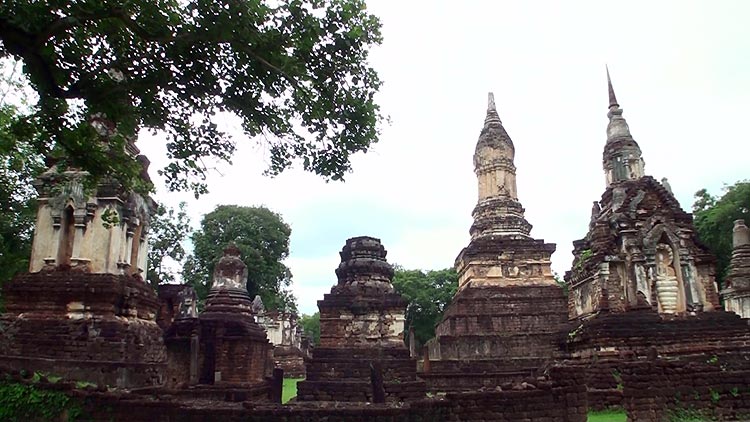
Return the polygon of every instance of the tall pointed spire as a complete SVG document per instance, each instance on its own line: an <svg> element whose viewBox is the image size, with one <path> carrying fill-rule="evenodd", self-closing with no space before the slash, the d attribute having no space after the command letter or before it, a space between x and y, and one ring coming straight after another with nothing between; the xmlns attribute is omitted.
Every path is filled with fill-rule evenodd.
<svg viewBox="0 0 750 422"><path fill-rule="evenodd" d="M528 238L532 226L524 219L524 209L518 200L514 159L515 150L511 138L507 133L498 115L493 95L490 91L488 98L486 118L475 149L474 160L475 172L478 179L478 203L473 213L475 221L470 230L472 238L491 236L499 236L513 238Z"/></svg>
<svg viewBox="0 0 750 422"><path fill-rule="evenodd" d="M609 66L605 65L607 76L608 87L609 99L609 108L616 107L620 108L619 107L613 88L608 67Z"/></svg>
<svg viewBox="0 0 750 422"><path fill-rule="evenodd" d="M622 116L623 111L619 106L613 88L608 67L606 66L609 100L609 110L607 115L610 121L607 130L607 141L608 143L618 138L629 138L631 137L628 125L624 118Z"/></svg>
<svg viewBox="0 0 750 422"><path fill-rule="evenodd" d="M497 122L503 124L497 112L493 93L489 91L488 95L488 99L487 112L485 120L485 124L492 122Z"/></svg>
<svg viewBox="0 0 750 422"><path fill-rule="evenodd" d="M623 111L620 107L614 92L608 67L606 67L609 101L609 110L607 114L609 121L607 128L607 139L603 156L603 163L607 186L615 182L638 179L644 175L644 164L639 147L631 135L628 124L622 115Z"/></svg>

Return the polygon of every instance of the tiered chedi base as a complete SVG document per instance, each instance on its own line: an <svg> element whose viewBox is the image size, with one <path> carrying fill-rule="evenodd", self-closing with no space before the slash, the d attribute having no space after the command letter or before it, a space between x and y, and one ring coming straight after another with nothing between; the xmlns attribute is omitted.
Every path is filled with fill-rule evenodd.
<svg viewBox="0 0 750 422"><path fill-rule="evenodd" d="M485 286L464 289L458 292L453 301L446 311L443 321L436 327L436 350L432 356L436 359L520 359L551 358L559 348L560 342L559 329L567 322L566 301L562 289L557 286Z"/></svg>
<svg viewBox="0 0 750 422"><path fill-rule="evenodd" d="M535 374L539 368L550 362L559 355L560 346L564 341L564 328L567 320L566 301L562 288L555 286L483 286L465 288L457 293L436 330L436 338L428 342L429 362L423 362L422 371L419 376L426 380L429 391L464 391L487 387L494 387L503 383L524 379Z"/></svg>
<svg viewBox="0 0 750 422"><path fill-rule="evenodd" d="M404 401L425 398L424 382L416 379L416 360L412 359L403 341L404 317L406 302L399 294L395 293L392 285L393 269L385 260L386 252L379 239L368 237L357 237L349 239L340 253L342 261L336 271L338 282L318 305L320 312L320 347L313 348L312 357L307 363L307 379L297 384L299 400L306 401L316 400L355 401Z"/></svg>
<svg viewBox="0 0 750 422"><path fill-rule="evenodd" d="M457 391L496 386L501 383L522 379L535 374L538 369L554 359L559 353L567 320L567 301L563 291L556 283L550 269L550 257L556 245L529 238L510 238L503 236L482 236L472 240L455 260L459 278L459 289L436 329L436 337L427 343L429 359L423 363L421 377L426 380L431 391Z"/></svg>
<svg viewBox="0 0 750 422"><path fill-rule="evenodd" d="M603 408L622 404L622 382L620 375L629 364L639 361L660 358L685 362L713 363L744 370L750 369L750 327L745 320L734 314L722 311L700 312L693 316L661 316L654 310L648 308L626 312L601 312L594 317L578 321L567 336L567 349L572 363L582 365L585 371L590 408Z"/></svg>
<svg viewBox="0 0 750 422"><path fill-rule="evenodd" d="M572 358L584 359L608 353L631 356L645 356L655 351L661 356L681 357L685 358L693 356L699 359L715 353L737 352L750 354L750 327L747 322L735 314L723 311L697 313L693 316L660 316L650 308L620 313L602 312L594 317L579 322L567 338L567 348Z"/></svg>
<svg viewBox="0 0 750 422"><path fill-rule="evenodd" d="M0 360L4 365L18 370L39 371L68 378L127 388L162 384L166 353L162 339L162 332L155 320L158 303L153 289L139 278L124 275L102 274L91 274L74 271L51 271L19 275L2 288L6 311L0 319Z"/></svg>
<svg viewBox="0 0 750 422"><path fill-rule="evenodd" d="M416 400L425 397L425 383L416 378L416 360L411 357L402 340L383 341L393 330L393 326L403 324L404 300L399 294L386 293L375 296L365 296L341 292L337 294L326 294L324 300L319 301L321 324L321 347L314 348L306 366L306 380L297 383L298 401L363 401L370 402L374 400L371 373L378 362L382 369L383 383L386 401L401 401Z"/></svg>
<svg viewBox="0 0 750 422"><path fill-rule="evenodd" d="M363 348L315 348L307 365L306 380L297 383L298 401L329 401L374 402L371 372L377 361L382 369L385 401L411 401L425 398L425 383L416 379L416 361L410 358L407 348Z"/></svg>

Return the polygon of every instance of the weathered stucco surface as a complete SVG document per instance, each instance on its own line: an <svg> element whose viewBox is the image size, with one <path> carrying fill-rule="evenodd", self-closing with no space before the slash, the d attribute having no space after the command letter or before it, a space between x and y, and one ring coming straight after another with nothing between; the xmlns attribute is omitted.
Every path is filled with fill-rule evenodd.
<svg viewBox="0 0 750 422"><path fill-rule="evenodd" d="M744 318L750 318L750 230L743 220L736 220L733 231L733 251L729 269L724 282L724 288L721 293L727 311L734 312Z"/></svg>
<svg viewBox="0 0 750 422"><path fill-rule="evenodd" d="M661 183L643 173L644 164L640 149L631 135L609 82L610 101L607 137L603 155L603 166L607 176L606 189L600 201L594 203L588 232L584 238L574 242L574 258L571 270L566 273L565 279L569 286L569 313L571 318L581 317L605 309L622 312L647 306L663 314L685 314L719 309L713 257L698 240L693 227L692 216L684 211L673 195L666 180Z"/></svg>
<svg viewBox="0 0 750 422"><path fill-rule="evenodd" d="M145 274L147 269L148 233L151 216L156 212L156 203L149 197L144 197L134 192L123 192L116 181L104 181L92 192L85 190L81 180L85 173L72 170L61 171L54 165L36 180L35 185L39 193L37 215L29 271L34 272L64 266L83 272L117 274Z"/></svg>

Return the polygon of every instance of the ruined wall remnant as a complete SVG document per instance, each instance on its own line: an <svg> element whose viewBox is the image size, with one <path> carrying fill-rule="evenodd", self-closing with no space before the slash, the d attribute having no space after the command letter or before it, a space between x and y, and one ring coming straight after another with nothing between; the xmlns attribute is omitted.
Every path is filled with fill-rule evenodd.
<svg viewBox="0 0 750 422"><path fill-rule="evenodd" d="M253 301L253 311L258 323L266 332L268 339L273 345L274 365L284 370L285 377L300 378L305 378L305 361L308 346L307 339L303 348L303 331L296 313L273 310L267 311L264 306L261 297L257 295Z"/></svg>
<svg viewBox="0 0 750 422"><path fill-rule="evenodd" d="M318 305L320 311L321 335L320 345L313 349L311 358L307 364L307 378L298 384L298 399L303 401L320 400L355 401L372 401L376 399L374 384L379 384L386 401L407 401L424 397L424 383L416 380L416 361L411 359L403 341L404 321L406 301L394 291L392 284L393 269L386 260L386 252L379 239L368 237L355 237L348 240L340 253L341 262L336 271L338 282Z"/></svg>
<svg viewBox="0 0 750 422"><path fill-rule="evenodd" d="M666 420L746 420L750 412L750 391L747 387L750 376L750 368L743 364L738 368L731 362L718 357L709 358L699 362L686 362L661 360L632 363L624 368L621 375L623 387L624 407L628 415L628 421L658 422Z"/></svg>
<svg viewBox="0 0 750 422"><path fill-rule="evenodd" d="M729 268L727 275L724 281L724 288L721 293L727 311L734 312L744 318L750 318L750 230L745 224L744 220L736 220L734 224L733 235L733 250Z"/></svg>

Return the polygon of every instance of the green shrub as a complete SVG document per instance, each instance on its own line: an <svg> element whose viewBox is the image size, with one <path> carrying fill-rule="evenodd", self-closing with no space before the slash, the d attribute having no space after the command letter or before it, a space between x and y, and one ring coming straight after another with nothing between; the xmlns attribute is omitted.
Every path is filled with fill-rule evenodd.
<svg viewBox="0 0 750 422"><path fill-rule="evenodd" d="M28 385L14 382L0 381L0 421L13 422L47 421L60 420L72 421L81 416L81 406L64 393L57 391L48 391L41 389L34 385Z"/></svg>

